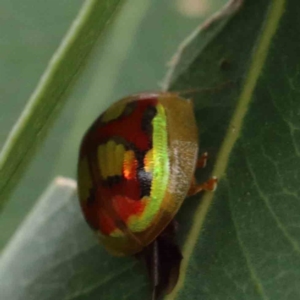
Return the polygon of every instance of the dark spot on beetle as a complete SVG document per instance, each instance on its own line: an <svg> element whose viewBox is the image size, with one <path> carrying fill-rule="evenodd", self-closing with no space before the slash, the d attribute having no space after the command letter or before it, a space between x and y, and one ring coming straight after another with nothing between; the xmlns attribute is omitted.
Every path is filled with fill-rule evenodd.
<svg viewBox="0 0 300 300"><path fill-rule="evenodd" d="M146 132L147 135L152 137L153 128L152 125L152 121L156 114L157 114L157 110L155 106L151 105L149 105L145 111L144 111L142 119L141 127L144 132Z"/></svg>
<svg viewBox="0 0 300 300"><path fill-rule="evenodd" d="M149 196L151 191L152 178L152 174L145 171L144 166L144 159L147 152L148 151L141 151L135 150L135 153L138 164L137 169L137 178L139 182L140 188L140 199L141 199L145 196Z"/></svg>
<svg viewBox="0 0 300 300"><path fill-rule="evenodd" d="M134 100L133 102L129 102L124 108L120 115L116 118L108 121L108 122L103 121L103 115L105 115L107 111L107 110L99 116L97 120L92 126L94 128L98 130L104 126L106 126L106 124L112 122L116 120L122 119L124 117L128 116L135 110L136 106L136 102Z"/></svg>
<svg viewBox="0 0 300 300"><path fill-rule="evenodd" d="M89 190L89 197L87 199L87 205L91 205L95 200L95 196L96 188L94 187L90 189Z"/></svg>
<svg viewBox="0 0 300 300"><path fill-rule="evenodd" d="M129 102L125 107L123 112L120 117L127 116L131 114L135 109L137 104L136 105L136 101L132 101L134 102Z"/></svg>
<svg viewBox="0 0 300 300"><path fill-rule="evenodd" d="M135 152L135 156L138 162L138 168L143 168L144 164L144 158L146 153L145 151L141 151L137 149L135 148L137 147L132 147L134 148L130 148Z"/></svg>
<svg viewBox="0 0 300 300"><path fill-rule="evenodd" d="M125 230L125 233L128 229L126 224L123 220L119 219L118 220L114 220L114 223L117 228L124 232Z"/></svg>
<svg viewBox="0 0 300 300"><path fill-rule="evenodd" d="M116 175L114 176L110 176L105 180L105 184L109 187L113 188L113 186L121 182L122 180L122 176L120 175Z"/></svg>
<svg viewBox="0 0 300 300"><path fill-rule="evenodd" d="M152 178L152 174L147 172L143 169L142 170L138 170L138 174L137 172L139 182L140 184L141 191L140 198L141 199L145 196L150 196L151 190Z"/></svg>

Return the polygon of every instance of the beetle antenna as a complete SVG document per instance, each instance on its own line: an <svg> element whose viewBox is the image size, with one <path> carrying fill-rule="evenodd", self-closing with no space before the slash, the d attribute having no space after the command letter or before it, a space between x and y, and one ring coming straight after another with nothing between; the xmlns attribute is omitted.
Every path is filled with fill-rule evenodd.
<svg viewBox="0 0 300 300"><path fill-rule="evenodd" d="M231 87L235 84L234 83L232 80L228 80L214 87L202 88L192 88L181 91L169 91L166 93L176 94L180 96L181 95L185 95L199 93L213 93L224 89L225 88Z"/></svg>

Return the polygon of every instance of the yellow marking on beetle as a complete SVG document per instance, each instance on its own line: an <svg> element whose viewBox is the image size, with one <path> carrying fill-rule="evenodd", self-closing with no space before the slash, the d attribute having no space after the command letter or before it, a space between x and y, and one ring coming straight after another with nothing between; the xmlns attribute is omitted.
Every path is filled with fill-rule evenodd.
<svg viewBox="0 0 300 300"><path fill-rule="evenodd" d="M144 168L146 172L152 172L154 167L153 154L153 149L152 149L148 151L145 156L144 161Z"/></svg>
<svg viewBox="0 0 300 300"><path fill-rule="evenodd" d="M105 154L106 159L105 166L106 164L107 172L107 176L114 176L115 174L114 166L115 162L114 157L115 152L116 144L113 140L109 140L105 147L106 155Z"/></svg>
<svg viewBox="0 0 300 300"><path fill-rule="evenodd" d="M133 179L136 175L137 162L136 160L134 151L130 150L128 151L126 151L124 155L123 168L123 173L125 178L128 179Z"/></svg>
<svg viewBox="0 0 300 300"><path fill-rule="evenodd" d="M92 187L93 186L90 172L88 164L87 158L84 158L80 160L79 165L79 172L81 180L79 182L78 189L81 201L87 201L90 195L90 190Z"/></svg>
<svg viewBox="0 0 300 300"><path fill-rule="evenodd" d="M132 232L140 232L144 230L149 225L146 221L145 223L145 210L139 214L133 215L128 218L127 223L128 228L132 230ZM144 196L140 201L144 202L146 208L149 204L151 200L149 196Z"/></svg>
<svg viewBox="0 0 300 300"><path fill-rule="evenodd" d="M115 171L115 175L122 175L123 166L124 156L126 151L125 147L121 144L117 144L119 145L116 145L115 154L115 165L114 169Z"/></svg>
<svg viewBox="0 0 300 300"><path fill-rule="evenodd" d="M124 146L121 144L116 144L115 140L111 140L104 144L100 145L98 148L98 162L102 178L105 180L109 177L112 176L122 175L123 168L123 164L124 156L126 151Z"/></svg>
<svg viewBox="0 0 300 300"><path fill-rule="evenodd" d="M121 116L124 111L125 107L126 107L127 103L119 103L115 105L114 105L106 110L101 117L101 121L106 123L110 121L114 120Z"/></svg>
<svg viewBox="0 0 300 300"><path fill-rule="evenodd" d="M109 235L111 237L122 237L124 236L124 232L117 228L118 229L113 230Z"/></svg>

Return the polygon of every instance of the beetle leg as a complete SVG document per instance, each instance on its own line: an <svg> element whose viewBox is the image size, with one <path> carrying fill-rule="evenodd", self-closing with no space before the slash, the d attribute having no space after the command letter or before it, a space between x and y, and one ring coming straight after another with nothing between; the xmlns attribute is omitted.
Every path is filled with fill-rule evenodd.
<svg viewBox="0 0 300 300"><path fill-rule="evenodd" d="M214 176L202 184L197 184L195 177L193 179L190 188L188 192L188 196L192 196L204 190L205 191L215 191L217 186L217 178Z"/></svg>
<svg viewBox="0 0 300 300"><path fill-rule="evenodd" d="M205 168L206 166L207 161L208 157L208 153L206 152L202 154L199 158L196 164L196 168Z"/></svg>
<svg viewBox="0 0 300 300"><path fill-rule="evenodd" d="M180 249L175 239L176 226L172 221L157 238L149 245L144 248L141 252L136 255L137 256L144 259L151 280L152 286L152 300L156 300L161 299L161 296L166 293L170 293L174 288L177 282L179 277L179 273L182 256Z"/></svg>
<svg viewBox="0 0 300 300"><path fill-rule="evenodd" d="M196 181L195 176L192 180L190 188L188 192L188 196L191 196L196 194L204 190L205 191L213 191L216 189L217 185L217 178L214 176L202 184L198 184ZM199 157L199 158L196 163L196 168L204 168L206 165L208 157L208 153L206 152Z"/></svg>

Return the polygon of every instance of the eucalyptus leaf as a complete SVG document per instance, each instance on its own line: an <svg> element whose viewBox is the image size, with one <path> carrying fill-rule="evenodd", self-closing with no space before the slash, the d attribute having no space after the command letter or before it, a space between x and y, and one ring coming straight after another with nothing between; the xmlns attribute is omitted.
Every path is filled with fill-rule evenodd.
<svg viewBox="0 0 300 300"><path fill-rule="evenodd" d="M8 197L8 193L15 184L31 155L51 124L53 117L63 105L67 101L66 92L74 80L79 71L82 69L88 56L99 37L103 34L113 16L124 0L85 0L69 31L63 40L60 46L52 58L38 85L29 100L19 119L14 126L0 154L0 210Z"/></svg>

